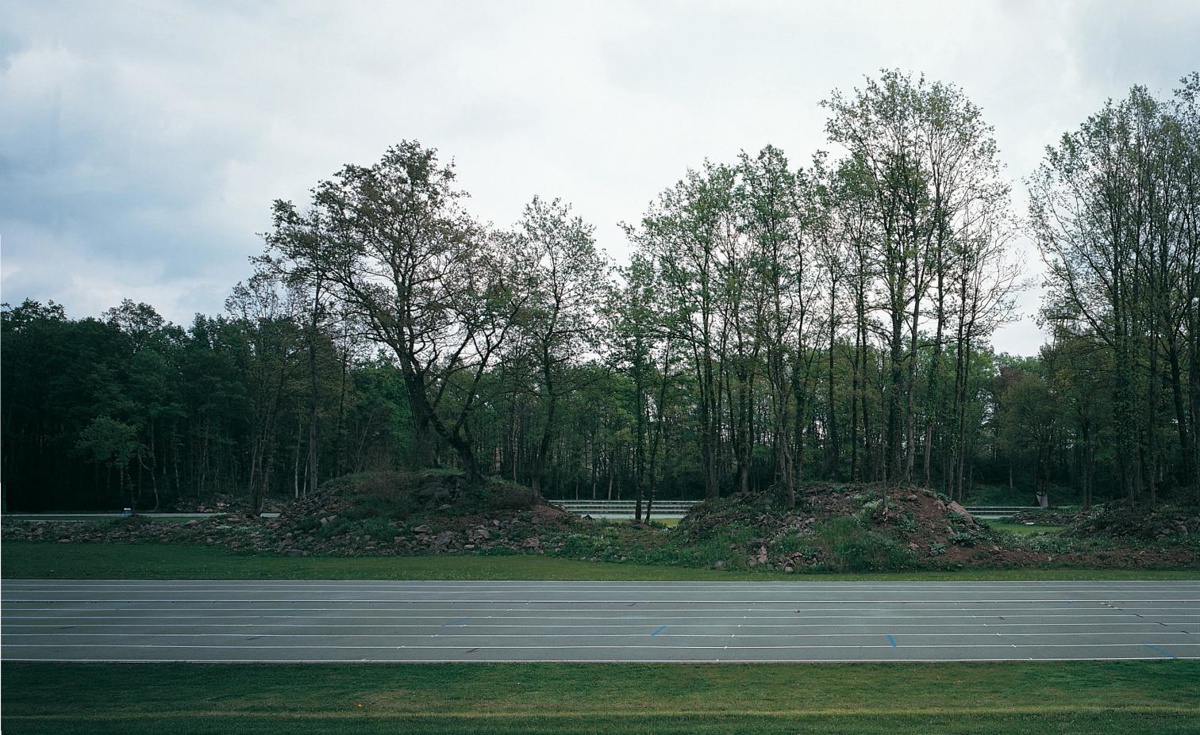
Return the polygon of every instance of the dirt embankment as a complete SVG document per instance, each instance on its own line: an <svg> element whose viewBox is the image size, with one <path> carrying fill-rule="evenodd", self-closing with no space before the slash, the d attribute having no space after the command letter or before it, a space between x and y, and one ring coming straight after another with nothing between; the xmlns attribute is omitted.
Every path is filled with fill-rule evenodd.
<svg viewBox="0 0 1200 735"><path fill-rule="evenodd" d="M283 555L357 556L474 553L537 553L581 559L737 569L768 569L786 572L1046 567L1127 568L1200 568L1200 513L1190 509L1115 507L1056 521L1075 521L1058 532L1024 537L998 531L972 518L963 508L927 490L910 488L885 494L879 486L825 483L807 487L791 509L770 494L729 497L699 505L674 529L585 520L549 505L534 503L527 488L497 481L469 490L454 473L433 473L364 475L334 480L313 495L282 506L279 518L263 519L236 512L181 524L153 522L140 517L95 523L15 522L4 524L3 538L51 542L157 542L217 545L237 551Z"/></svg>

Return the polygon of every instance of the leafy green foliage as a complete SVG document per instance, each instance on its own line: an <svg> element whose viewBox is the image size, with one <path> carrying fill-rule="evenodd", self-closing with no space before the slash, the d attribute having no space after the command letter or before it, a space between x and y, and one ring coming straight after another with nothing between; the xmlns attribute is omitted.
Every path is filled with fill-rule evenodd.
<svg viewBox="0 0 1200 735"><path fill-rule="evenodd" d="M835 518L822 525L818 530L818 538L831 551L830 570L860 572L867 571L895 571L915 566L916 559L912 551L897 540L868 529L857 518Z"/></svg>

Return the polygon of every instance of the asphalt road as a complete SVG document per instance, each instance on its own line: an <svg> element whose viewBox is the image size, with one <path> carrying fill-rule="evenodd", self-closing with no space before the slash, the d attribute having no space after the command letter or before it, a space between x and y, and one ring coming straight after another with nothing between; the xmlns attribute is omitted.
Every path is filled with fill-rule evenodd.
<svg viewBox="0 0 1200 735"><path fill-rule="evenodd" d="M7 580L3 582L0 650L5 660L78 661L303 662L439 662L443 661L714 662L928 661L1200 658L1200 582L892 583L719 583L239 581L67 581Z"/></svg>

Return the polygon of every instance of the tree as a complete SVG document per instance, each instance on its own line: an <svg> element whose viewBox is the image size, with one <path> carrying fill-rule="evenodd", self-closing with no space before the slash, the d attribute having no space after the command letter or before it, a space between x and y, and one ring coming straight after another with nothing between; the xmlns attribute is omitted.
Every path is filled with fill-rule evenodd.
<svg viewBox="0 0 1200 735"><path fill-rule="evenodd" d="M853 315L854 335L851 349L850 434L850 479L854 481L871 480L877 475L874 469L878 463L870 449L878 443L874 438L872 396L869 386L871 370L874 366L872 309L874 285L878 277L878 264L871 251L872 242L879 237L874 219L870 216L871 196L862 168L850 160L842 160L827 178L827 182L818 184L818 190L825 198L822 207L829 234L818 253L829 263L831 299L837 301L832 291L836 283L839 268L845 272L846 286L844 297L850 301L847 311ZM830 343L831 359L834 348L832 336ZM831 315L831 330L836 319Z"/></svg>
<svg viewBox="0 0 1200 735"><path fill-rule="evenodd" d="M1015 280L1010 268L996 268L997 253L1003 253L1012 228L1006 225L1009 187L1000 180L995 144L979 110L955 87L887 70L849 98L836 90L824 104L832 112L826 128L830 140L845 147L849 155L840 172L850 192L863 208L870 227L859 228L882 298L878 306L885 320L881 332L887 356L886 414L887 478L892 483L912 478L918 444L918 371L922 349L922 319L932 315L934 330L924 405L925 476L929 478L935 427L946 413L938 384L946 332L951 325L950 305L956 295L960 302L956 404L962 409L962 376L969 372L970 340L986 336L1005 318Z"/></svg>
<svg viewBox="0 0 1200 735"><path fill-rule="evenodd" d="M168 468L175 459L176 444L171 438L177 434L180 422L186 418L180 395L182 387L179 375L180 350L183 340L183 330L165 321L151 305L124 299L118 306L105 311L102 316L107 324L116 328L128 338L132 352L125 361L123 372L128 386L123 419L136 429L144 450L138 453L137 486L140 495L146 483L143 473L148 474L154 509L158 509L170 487Z"/></svg>
<svg viewBox="0 0 1200 735"><path fill-rule="evenodd" d="M753 351L740 357L742 362L749 360L766 378L771 417L776 481L782 485L789 507L795 506L795 490L803 462L805 411L813 355L810 340L819 280L816 242L823 230L815 187L801 174L791 171L786 157L780 149L767 145L754 159L743 153L739 161L737 199L740 232L743 237L746 263L743 296L750 317ZM747 490L748 456L739 463L739 490Z"/></svg>
<svg viewBox="0 0 1200 735"><path fill-rule="evenodd" d="M1006 381L1006 391L1001 404L1005 413L1001 418L1002 433L999 439L1002 445L1010 452L1031 452L1035 459L1035 490L1040 500L1048 496L1051 453L1060 431L1060 413L1057 403L1058 399L1051 386L1041 374L1012 368L1003 368L1016 371L1014 375Z"/></svg>
<svg viewBox="0 0 1200 735"><path fill-rule="evenodd" d="M416 434L428 464L438 463L434 438L444 440L456 453L469 485L477 484L482 476L474 448L469 419L482 400L477 391L487 371L498 359L524 301L513 275L511 253L504 252L499 241L471 219L459 204L466 194L454 188L454 166L440 166L435 150L407 141L388 149L379 163L369 167L347 165L334 178L317 184L309 211L302 213L290 202L275 202L274 230L267 236L268 256L285 277L319 278L365 327L369 337L392 349L404 378Z"/></svg>
<svg viewBox="0 0 1200 735"><path fill-rule="evenodd" d="M523 307L517 327L518 360L526 359L534 366L542 412L541 436L534 450L530 477L533 496L539 500L551 440L557 428L557 414L561 396L579 387L572 379L582 374L563 369L599 347L598 330L599 314L608 291L608 265L596 249L592 226L571 215L569 206L556 199L548 203L536 197L525 208L517 236L517 269L522 275Z"/></svg>
<svg viewBox="0 0 1200 735"><path fill-rule="evenodd" d="M107 416L94 418L81 432L75 448L85 457L86 461L118 471L118 491L121 495L130 492L130 504L134 505L133 490L126 481L126 473L130 463L145 449L137 439L135 428L125 423Z"/></svg>
<svg viewBox="0 0 1200 735"><path fill-rule="evenodd" d="M923 246L936 228L929 201L928 170L923 164L924 145L920 139L920 115L925 86L923 77L915 86L911 79L896 72L885 72L879 82L869 79L865 88L848 100L837 90L825 104L833 113L826 127L830 140L847 147L855 168L854 177L864 182L880 237L872 243L881 276L884 296L883 310L891 326L885 333L890 378L887 389L887 479L894 483L904 479L905 448L913 448L903 437L906 408L911 415L912 379L916 354L905 342L905 324L911 312L913 316L909 331L915 341L918 328L919 305L928 287L928 254Z"/></svg>
<svg viewBox="0 0 1200 735"><path fill-rule="evenodd" d="M634 460L636 495L635 520L641 521L643 498L647 501L645 519L649 519L658 484L660 451L663 447L666 428L665 416L669 399L668 390L673 376L675 363L672 339L668 334L658 308L660 292L654 263L641 253L634 252L629 267L620 269L622 285L606 312L610 359L615 366L628 374L633 383L635 427L634 436Z"/></svg>
<svg viewBox="0 0 1200 735"><path fill-rule="evenodd" d="M249 482L252 511L257 515L269 493L280 443L281 420L299 392L297 355L301 347L301 328L296 319L297 305L281 293L276 282L267 273L259 273L245 283L236 285L226 303L226 310L233 318L232 325L241 330L238 356L249 401L250 448Z"/></svg>
<svg viewBox="0 0 1200 735"><path fill-rule="evenodd" d="M67 341L75 331L62 306L51 301L46 304L27 299L15 308L6 303L0 316L3 351L3 368L0 372L2 425L3 501L5 512L11 508L36 508L62 488L64 463L60 460L76 439L84 424L77 415L80 383L61 383L64 378L84 378L67 349Z"/></svg>
<svg viewBox="0 0 1200 735"><path fill-rule="evenodd" d="M1194 405L1197 380L1184 378L1184 365L1190 361L1194 372L1198 248L1195 222L1200 215L1197 175L1195 90L1198 85L1194 74L1172 104L1155 99L1142 87L1134 87L1126 99L1106 105L1048 151L1031 184L1031 211L1035 234L1048 270L1049 291L1042 316L1064 334L1096 340L1112 352L1112 413L1126 424L1115 436L1117 468L1125 497L1155 503L1160 479L1174 475L1181 483L1200 488L1195 445L1196 413L1187 409L1189 391ZM1165 473L1172 454L1181 458L1175 472ZM1173 430L1177 451L1172 451L1163 443Z"/></svg>
<svg viewBox="0 0 1200 735"><path fill-rule="evenodd" d="M1084 508L1090 509L1093 501L1097 470L1097 458L1105 439L1113 438L1111 432L1106 430L1112 419L1107 413L1112 404L1105 397L1111 395L1111 387L1108 382L1113 372L1111 366L1106 363L1113 353L1094 340L1069 334L1060 330L1051 344L1044 346L1039 356L1058 401L1064 431L1072 433L1071 445L1074 450L1077 480Z"/></svg>
<svg viewBox="0 0 1200 735"><path fill-rule="evenodd" d="M729 167L706 163L701 172L689 170L685 178L661 194L643 217L640 228L627 228L628 234L648 260L658 265L663 299L664 323L669 334L684 345L693 373L697 404L697 438L703 465L705 497L718 498L720 491L720 460L723 395L724 350L730 325L721 318L725 284L721 277L722 244L736 234L732 208L734 173Z"/></svg>

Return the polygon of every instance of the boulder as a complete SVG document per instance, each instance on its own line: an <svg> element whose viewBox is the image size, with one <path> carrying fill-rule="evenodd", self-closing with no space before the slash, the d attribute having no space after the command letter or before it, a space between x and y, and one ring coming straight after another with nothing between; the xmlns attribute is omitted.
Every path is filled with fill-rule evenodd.
<svg viewBox="0 0 1200 735"><path fill-rule="evenodd" d="M969 521L974 522L971 515L962 505L955 501L951 501L947 507L948 511L964 517Z"/></svg>

